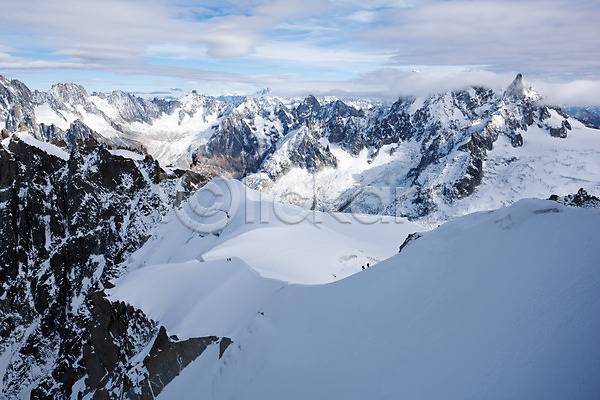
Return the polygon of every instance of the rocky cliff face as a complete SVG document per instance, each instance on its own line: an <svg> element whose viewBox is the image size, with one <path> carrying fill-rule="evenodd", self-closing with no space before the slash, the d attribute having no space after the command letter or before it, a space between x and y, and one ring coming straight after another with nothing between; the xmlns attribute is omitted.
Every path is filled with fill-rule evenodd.
<svg viewBox="0 0 600 400"><path fill-rule="evenodd" d="M3 127L9 132L13 132L19 130L23 125L32 128L36 126L33 97L33 93L22 82L15 80L10 81L0 75L0 117L4 122Z"/></svg>
<svg viewBox="0 0 600 400"><path fill-rule="evenodd" d="M167 175L151 157L124 157L93 141L82 142L73 148L69 156L55 148L55 156L43 143L14 136L4 140L0 149L0 308L0 350L2 354L0 398L27 397L30 392L32 398L68 398L73 391L93 394L94 398L117 398L112 391L131 388L131 398L152 398L140 387L151 387L157 393L161 382L166 385L187 363L157 362L155 353L168 348L161 357L189 358L200 353L208 344L221 342L219 338L198 339L189 343L163 337L158 326L139 311L123 304L113 304L103 298L101 290L113 278L120 275L128 255L142 245L174 199L174 188L178 178ZM183 181L202 185L209 177L188 173ZM147 347L152 348L147 361L133 362L131 358Z"/></svg>
<svg viewBox="0 0 600 400"><path fill-rule="evenodd" d="M351 204L354 211L384 213L420 218L429 215L442 204L449 205L471 195L484 179L484 166L487 154L494 146L499 137L506 137L515 149L524 145L524 134L531 126L545 130L547 135L565 139L571 129L568 116L558 109L540 105L541 96L532 89L525 86L520 73L502 94L489 89L475 88L427 97L423 99L401 98L388 109L374 108L367 110L359 110L337 101L322 106L314 97L309 97L294 110L296 131L279 141L274 151L266 155L256 172L245 179L251 187L279 194L278 183L291 168L299 167L313 174L321 169L339 167L334 154L330 154L330 148L336 148L359 160L361 152L365 153L369 164L377 164L382 151L393 160L397 153L407 153L405 157L378 167L371 175L361 172L353 186L349 185L329 198L325 195L321 200L322 208L349 211ZM379 199L380 207L370 207L368 199L362 199L366 184L377 187L392 185L398 189L391 199ZM310 151L313 163L306 163L303 155L306 147L291 139L304 131L317 151Z"/></svg>

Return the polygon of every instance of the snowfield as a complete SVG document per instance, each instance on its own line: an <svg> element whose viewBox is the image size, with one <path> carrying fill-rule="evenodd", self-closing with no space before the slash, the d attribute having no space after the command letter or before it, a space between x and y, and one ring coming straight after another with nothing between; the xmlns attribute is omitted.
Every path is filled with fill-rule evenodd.
<svg viewBox="0 0 600 400"><path fill-rule="evenodd" d="M211 182L199 190L178 208L170 212L145 245L131 256L130 269L136 269L142 266L186 262L190 260L213 261L236 257L262 276L290 283L319 284L331 282L358 272L368 263L372 265L395 254L409 233L424 231L423 227L399 217L375 216L356 214L328 213L306 210L294 205L275 202L273 198L247 188L240 181L215 177Z"/></svg>
<svg viewBox="0 0 600 400"><path fill-rule="evenodd" d="M397 245L414 226L405 224L335 225L326 217L318 228L309 219L295 225L245 224L239 211L219 234L203 236L186 228L173 212L152 238L131 260L131 272L115 282L116 287L109 292L112 299L126 301L141 309L181 339L211 334L228 335L234 342L219 361L214 348L202 354L162 390L159 399L296 399L319 398L335 399L396 398L425 399L439 398L466 399L496 398L591 399L600 396L600 251L597 245L600 234L600 210L565 207L551 201L527 199L497 211L475 213L451 221L413 241L397 255ZM335 258L360 244L371 257L390 257L363 271L355 268L344 280L328 279L325 275L348 270ZM398 229L388 256L376 252L393 229ZM215 192L226 187L240 188L239 183L220 179L211 181ZM255 213L261 205L250 191L248 209ZM286 228L306 233L285 235ZM312 235L320 230L329 230L325 236ZM382 227L389 232L375 234Z"/></svg>
<svg viewBox="0 0 600 400"><path fill-rule="evenodd" d="M583 186L589 193L600 194L600 131L588 128L578 121L572 121L572 129L566 139L552 137L536 126L532 126L524 134L524 146L514 149L507 138L502 136L494 143L494 147L488 154L484 166L484 179L471 196L460 200L452 207L442 207L437 216L442 215L441 219L510 205L520 199L529 197L548 198L550 194L566 195L577 192ZM556 117L556 110L551 110L552 117Z"/></svg>

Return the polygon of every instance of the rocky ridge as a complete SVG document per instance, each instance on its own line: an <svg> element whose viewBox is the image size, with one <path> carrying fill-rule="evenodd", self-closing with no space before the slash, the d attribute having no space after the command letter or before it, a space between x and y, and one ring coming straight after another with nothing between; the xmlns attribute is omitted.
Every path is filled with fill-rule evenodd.
<svg viewBox="0 0 600 400"><path fill-rule="evenodd" d="M118 398L115 393L127 393L129 398L152 398L191 361L208 346L223 343L218 337L196 338L182 341L167 337L165 330L139 311L126 304L109 302L101 290L110 286L110 280L123 274L127 257L144 243L184 186L190 190L206 182L211 177L184 171L165 172L152 157L124 151L116 152L93 140L80 141L69 153L30 137L28 133L20 133L4 139L0 148L0 223L3 240L0 244L0 346L0 398L69 398L89 394L93 399Z"/></svg>

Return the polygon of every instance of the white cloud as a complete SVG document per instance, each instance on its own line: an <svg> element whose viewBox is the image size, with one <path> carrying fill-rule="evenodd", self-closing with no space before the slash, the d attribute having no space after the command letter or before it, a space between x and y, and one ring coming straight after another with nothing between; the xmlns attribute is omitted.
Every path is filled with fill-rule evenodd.
<svg viewBox="0 0 600 400"><path fill-rule="evenodd" d="M271 87L275 94L288 95L292 96L313 94L322 95L334 95L344 97L371 98L394 100L402 96L425 96L455 90L461 90L475 86L490 88L502 92L514 79L517 73L513 72L496 73L488 71L449 71L445 70L422 72L409 72L393 68L384 68L369 72L356 79L343 81L284 81ZM558 83L551 83L538 79L531 79L525 75L524 80L526 85L534 87L543 97L543 102L552 105L600 105L600 82L582 80Z"/></svg>
<svg viewBox="0 0 600 400"><path fill-rule="evenodd" d="M195 0L54 0L3 0L3 12L0 16L0 73L35 74L45 70L72 70L101 71L130 76L160 77L183 86L185 81L194 81L210 88L231 88L249 91L268 86L286 93L314 93L395 98L404 94L422 94L473 84L505 86L517 72L522 72L548 94L548 99L567 99L572 103L580 99L599 105L597 81L600 77L600 59L597 53L600 30L600 5L590 1L526 0L489 1L303 0L204 0L200 6ZM423 74L408 74L411 68L423 70ZM548 79L562 78L562 82L547 84Z"/></svg>
<svg viewBox="0 0 600 400"><path fill-rule="evenodd" d="M290 43L286 42L266 41L257 48L254 56L260 59L293 62L301 65L305 64L321 66L334 65L338 64L340 69L357 69L357 64L370 65L370 66L387 62L389 57L381 52L359 51L346 50L342 48L338 49L332 46L327 48L299 42Z"/></svg>
<svg viewBox="0 0 600 400"><path fill-rule="evenodd" d="M59 55L95 59L106 58L107 62L112 60L111 52L119 59L126 53L133 60L152 46L159 46L164 43L179 43L182 47L203 45L210 56L218 58L240 57L250 54L262 39L262 32L290 18L297 18L322 9L327 3L322 1L308 0L301 1L297 0L263 2L252 9L250 16L239 13L213 16L203 20L194 20L196 9L183 12L182 8L165 2L151 1L146 2L115 0L58 0L51 2L43 0L4 0L3 9L11 11L0 13L0 24L27 36L25 42L30 43L32 35L40 42L35 45L54 48ZM98 54L98 49L107 51ZM240 7L239 12L245 11Z"/></svg>
<svg viewBox="0 0 600 400"><path fill-rule="evenodd" d="M581 1L574 2L525 0L521 1L460 1L437 2L402 10L386 10L388 25L364 31L361 36L374 45L384 45L396 51L395 64L455 65L459 64L478 65L491 65L498 69L515 69L535 73L577 72L581 74L599 74L600 60L595 53L600 35L600 5Z"/></svg>
<svg viewBox="0 0 600 400"><path fill-rule="evenodd" d="M543 101L551 105L579 106L600 105L600 81L582 80L577 80L568 82L556 83L552 83L539 80L532 80L531 85L544 95Z"/></svg>

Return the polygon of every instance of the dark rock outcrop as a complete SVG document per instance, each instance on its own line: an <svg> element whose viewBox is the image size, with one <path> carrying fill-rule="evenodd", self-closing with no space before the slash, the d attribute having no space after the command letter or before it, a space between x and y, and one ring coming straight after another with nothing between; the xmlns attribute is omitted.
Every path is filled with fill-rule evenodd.
<svg viewBox="0 0 600 400"><path fill-rule="evenodd" d="M79 369L74 373L67 368L63 377L63 391L71 395L74 378L84 379L84 389L75 394L81 396L91 395L93 399L115 399L124 397L134 400L151 400L191 362L201 355L209 345L219 345L220 355L233 342L228 338L220 339L216 336L193 338L181 341L174 337L169 337L165 328L156 324L140 311L122 302L110 302L102 292L93 292L89 298L91 314L90 325L86 327L87 336L83 345L83 352L78 364ZM144 351L149 351L142 361L136 361ZM38 389L36 393L44 391Z"/></svg>
<svg viewBox="0 0 600 400"><path fill-rule="evenodd" d="M231 343L230 338L225 338L220 342L218 337L213 336L197 338L192 338L182 341L174 340L168 337L165 328L161 326L157 336L149 353L143 363L149 373L147 379L142 385L143 388L147 383L151 388L151 393L155 396L159 394L166 385L173 379L191 362L204 352L205 349L210 345L221 343Z"/></svg>
<svg viewBox="0 0 600 400"><path fill-rule="evenodd" d="M159 222L174 197L175 178L169 178L151 157L138 161L111 154L102 143L74 148L68 160L50 154L40 148L26 143L14 136L6 147L0 147L0 230L3 239L0 244L0 347L7 362L0 397L15 398L33 387L32 397L37 398L67 398L72 384L86 375L97 384L103 384L100 370L114 366L122 353L129 354L136 347L130 343L107 343L106 332L116 333L127 321L135 321L146 332L148 325L131 310L122 305L112 310L92 294L122 272L122 264L131 252L139 248L148 238L149 230ZM104 321L99 316L117 315Z"/></svg>
<svg viewBox="0 0 600 400"><path fill-rule="evenodd" d="M422 237L422 234L420 233L415 233L417 232L409 234L405 239L404 242L400 245L398 253L402 252L410 243Z"/></svg>
<svg viewBox="0 0 600 400"><path fill-rule="evenodd" d="M561 127L557 128L554 128L550 127L549 130L551 136L561 138L566 138L568 130L571 130L571 127L567 120L563 120L561 124Z"/></svg>
<svg viewBox="0 0 600 400"><path fill-rule="evenodd" d="M600 208L600 198L590 194L582 188L580 188L577 193L568 195L563 197L556 195L550 196L549 200L552 200L564 205L569 206L579 207L586 208Z"/></svg>

